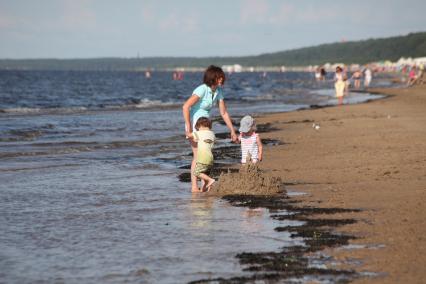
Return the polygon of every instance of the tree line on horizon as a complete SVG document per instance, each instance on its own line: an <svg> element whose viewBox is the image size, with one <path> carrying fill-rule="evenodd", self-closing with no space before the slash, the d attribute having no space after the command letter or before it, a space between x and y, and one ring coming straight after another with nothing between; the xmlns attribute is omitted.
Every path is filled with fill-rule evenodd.
<svg viewBox="0 0 426 284"><path fill-rule="evenodd" d="M219 66L237 64L247 67L253 66L272 67L286 66L288 67L297 66L320 65L327 63L362 64L386 60L395 61L402 57L421 57L426 56L426 32L419 32L401 36L326 44L253 56L229 57L157 57L135 58L103 58L81 59L0 59L0 70L82 70L117 71L123 70L134 71L149 69L170 69L182 67L187 68L204 68L209 65L214 64Z"/></svg>

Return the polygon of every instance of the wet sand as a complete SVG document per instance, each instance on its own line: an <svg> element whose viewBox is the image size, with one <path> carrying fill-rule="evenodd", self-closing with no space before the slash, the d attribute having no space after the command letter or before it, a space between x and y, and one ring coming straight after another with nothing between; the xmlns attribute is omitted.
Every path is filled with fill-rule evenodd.
<svg viewBox="0 0 426 284"><path fill-rule="evenodd" d="M348 243L356 245L357 249L327 249L326 253L331 255L344 264L342 269L354 269L359 272L377 272L378 276L357 278L354 283L424 283L426 260L426 205L426 86L417 86L406 89L376 89L371 91L389 95L388 98L358 105L347 105L269 115L257 118L258 124L271 124L276 130L262 134L262 138L273 139L283 142L279 145L264 147L264 161L260 164L263 171L282 178L289 191L301 191L308 194L295 197L305 206L333 208L359 208L363 211L331 214L316 214L317 218L348 219L352 218L359 221L341 226L335 230L357 236ZM314 123L320 126L318 130L312 127Z"/></svg>

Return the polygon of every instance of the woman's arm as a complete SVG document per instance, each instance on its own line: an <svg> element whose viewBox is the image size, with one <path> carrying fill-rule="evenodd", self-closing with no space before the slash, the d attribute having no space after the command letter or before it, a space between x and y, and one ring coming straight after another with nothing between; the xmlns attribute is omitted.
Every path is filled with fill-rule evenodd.
<svg viewBox="0 0 426 284"><path fill-rule="evenodd" d="M262 161L263 152L263 148L260 136L258 135L257 134L256 141L256 142L258 146L258 160L261 161Z"/></svg>
<svg viewBox="0 0 426 284"><path fill-rule="evenodd" d="M191 137L192 137L192 130L193 132L192 125L190 119L190 108L195 104L198 102L199 98L197 95L192 95L184 104L182 108L183 110L183 115L185 123L185 133L188 138Z"/></svg>
<svg viewBox="0 0 426 284"><path fill-rule="evenodd" d="M231 132L231 139L233 142L237 140L237 136L234 129L231 118L228 113L227 110L224 100L219 100L219 107L220 113L225 123L230 130Z"/></svg>

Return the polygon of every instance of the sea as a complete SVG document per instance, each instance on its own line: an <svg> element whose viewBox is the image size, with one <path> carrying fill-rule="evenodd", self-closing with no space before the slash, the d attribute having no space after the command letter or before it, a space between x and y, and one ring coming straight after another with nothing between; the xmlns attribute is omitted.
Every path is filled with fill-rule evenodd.
<svg viewBox="0 0 426 284"><path fill-rule="evenodd" d="M140 72L86 71L0 71L0 283L184 283L200 279L237 277L247 275L234 255L246 251L255 252L276 250L286 246L303 245L303 240L291 238L289 233L273 231L279 224L263 209L255 210L232 206L224 200L191 193L189 184L178 180L179 173L187 172L191 159L189 145L184 136L182 104L202 81L203 72L185 72L182 80L174 80L171 72L152 72L150 79ZM324 82L315 82L312 72L280 72L264 73L228 73L224 91L228 111L233 119L248 114L255 116L267 113L284 112L336 104L331 73ZM353 104L383 97L365 92L351 92L345 98L344 104ZM384 76L373 79L373 86L387 87L392 84ZM218 133L228 132L222 123L215 122L212 129ZM230 146L230 139L218 140L217 147ZM237 159L227 159L224 163L238 163ZM218 116L217 107L211 115Z"/></svg>

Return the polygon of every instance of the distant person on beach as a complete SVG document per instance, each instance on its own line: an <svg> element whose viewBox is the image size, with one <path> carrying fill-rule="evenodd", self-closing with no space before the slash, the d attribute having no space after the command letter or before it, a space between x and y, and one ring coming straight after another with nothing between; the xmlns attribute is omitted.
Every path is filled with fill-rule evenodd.
<svg viewBox="0 0 426 284"><path fill-rule="evenodd" d="M211 65L206 70L204 74L203 83L193 91L191 97L187 99L183 106L183 115L185 123L185 133L190 142L193 154L193 159L191 165L191 188L192 192L198 192L200 191L197 184L197 178L193 173L195 169L197 157L197 144L194 140L190 138L195 127L195 124L200 117L210 117L210 112L214 105L218 104L220 113L225 123L230 130L231 138L232 142L237 140L237 136L234 129L230 115L228 113L224 99L222 87L225 81L225 74L221 68L216 66Z"/></svg>
<svg viewBox="0 0 426 284"><path fill-rule="evenodd" d="M209 191L215 180L209 176L209 174L213 165L214 158L213 155L212 150L215 140L215 135L213 131L211 131L212 125L211 121L207 117L202 117L197 120L195 127L196 131L188 134L188 138L197 143L197 147L196 164L194 170L190 173L197 178L199 178L204 181L201 189L201 192Z"/></svg>
<svg viewBox="0 0 426 284"><path fill-rule="evenodd" d="M417 80L418 77L417 76L416 66L412 66L408 76L407 85L407 86L411 86L415 84Z"/></svg>
<svg viewBox="0 0 426 284"><path fill-rule="evenodd" d="M321 81L321 71L319 67L318 66L315 70L315 75L314 73L316 81Z"/></svg>
<svg viewBox="0 0 426 284"><path fill-rule="evenodd" d="M327 73L326 72L324 67L321 67L320 70L321 78L320 76L321 81L324 81Z"/></svg>
<svg viewBox="0 0 426 284"><path fill-rule="evenodd" d="M342 80L343 82L343 69L339 66L337 66L335 70L334 81Z"/></svg>
<svg viewBox="0 0 426 284"><path fill-rule="evenodd" d="M359 69L357 70L352 74L351 78L354 82L354 88L356 89L360 89L361 85L362 73Z"/></svg>
<svg viewBox="0 0 426 284"><path fill-rule="evenodd" d="M262 143L259 134L256 133L256 127L255 120L251 116L247 115L241 119L239 130L240 134L237 141L241 143L241 163L245 164L248 162L256 163L262 160L263 150Z"/></svg>
<svg viewBox="0 0 426 284"><path fill-rule="evenodd" d="M338 103L339 105L343 104L343 98L346 87L346 81L345 83L344 78L343 69L339 66L337 66L336 69L334 78L335 84L334 83L335 88L336 96L338 99Z"/></svg>
<svg viewBox="0 0 426 284"><path fill-rule="evenodd" d="M372 72L370 68L368 66L364 71L364 87L367 88L370 86L372 79Z"/></svg>
<svg viewBox="0 0 426 284"><path fill-rule="evenodd" d="M426 81L424 77L425 77L424 64L420 64L418 69L417 78L417 83L420 84L424 84Z"/></svg>
<svg viewBox="0 0 426 284"><path fill-rule="evenodd" d="M325 67L317 67L315 70L315 77L316 81L323 81L325 80L326 72L324 68Z"/></svg>
<svg viewBox="0 0 426 284"><path fill-rule="evenodd" d="M173 80L183 80L183 75L184 77L183 71L174 71L173 74Z"/></svg>
<svg viewBox="0 0 426 284"><path fill-rule="evenodd" d="M346 72L344 72L343 75L343 80L345 84L344 93L344 95L348 95L351 82L350 81L348 77Z"/></svg>

